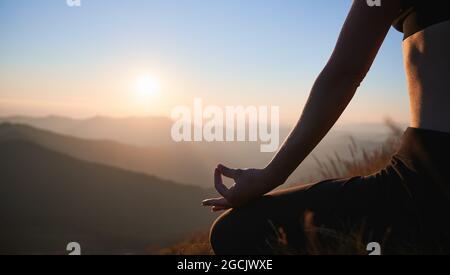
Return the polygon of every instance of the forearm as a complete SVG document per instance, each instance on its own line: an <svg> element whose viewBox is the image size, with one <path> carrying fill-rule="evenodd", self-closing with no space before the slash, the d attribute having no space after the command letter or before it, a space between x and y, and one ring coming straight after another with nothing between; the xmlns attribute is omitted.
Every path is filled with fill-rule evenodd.
<svg viewBox="0 0 450 275"><path fill-rule="evenodd" d="M363 76L343 76L339 74L330 73L325 69L320 75L312 88L311 93L300 120L283 145L266 169L272 175L276 175L277 180L274 184L283 184L292 173L320 142L333 126L346 108L353 97Z"/></svg>

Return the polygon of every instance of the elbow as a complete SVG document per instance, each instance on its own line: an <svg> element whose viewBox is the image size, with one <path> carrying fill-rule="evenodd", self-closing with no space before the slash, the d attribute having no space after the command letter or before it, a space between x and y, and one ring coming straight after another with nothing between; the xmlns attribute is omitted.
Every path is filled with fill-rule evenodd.
<svg viewBox="0 0 450 275"><path fill-rule="evenodd" d="M369 70L369 68L358 66L346 65L344 66L327 66L322 73L325 77L331 81L336 84L340 83L346 86L351 86L357 88L359 87L365 78Z"/></svg>

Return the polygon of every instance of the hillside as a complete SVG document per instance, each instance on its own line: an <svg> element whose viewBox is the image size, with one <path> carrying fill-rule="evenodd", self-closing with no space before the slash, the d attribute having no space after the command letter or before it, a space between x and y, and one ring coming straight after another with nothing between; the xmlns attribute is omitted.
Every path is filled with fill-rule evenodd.
<svg viewBox="0 0 450 275"><path fill-rule="evenodd" d="M181 238L190 232L207 227L213 218L211 214L201 207L200 201L208 196L207 191L196 187L181 185L154 177L78 160L25 141L13 140L0 143L0 165L1 169L0 200L0 217L2 224L0 235L0 253L65 253L66 244L73 241L81 243L84 253L92 254L101 253L150 253L168 245Z"/></svg>

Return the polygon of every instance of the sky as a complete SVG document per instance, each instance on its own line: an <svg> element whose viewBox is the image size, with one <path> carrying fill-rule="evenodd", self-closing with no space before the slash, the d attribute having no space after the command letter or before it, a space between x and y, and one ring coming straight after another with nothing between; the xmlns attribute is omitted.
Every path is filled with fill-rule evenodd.
<svg viewBox="0 0 450 275"><path fill-rule="evenodd" d="M17 115L89 117L99 115L120 117L127 116L170 116L171 110L180 105L192 106L195 98L202 98L205 105L257 105L279 106L282 123L292 123L297 120L307 99L311 86L330 56L340 30L351 5L352 0L106 0L81 0L81 7L69 7L65 0L0 0L0 116ZM392 28L373 67L350 106L341 119L341 123L381 122L388 117L399 122L407 122L409 106L401 52L402 35Z"/></svg>

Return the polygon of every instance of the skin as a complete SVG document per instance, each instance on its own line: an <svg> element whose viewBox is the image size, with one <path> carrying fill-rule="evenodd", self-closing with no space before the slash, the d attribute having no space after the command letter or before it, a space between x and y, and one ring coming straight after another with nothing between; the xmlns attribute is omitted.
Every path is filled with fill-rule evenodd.
<svg viewBox="0 0 450 275"><path fill-rule="evenodd" d="M450 112L449 108L450 96L448 85L448 72L449 60L447 56L448 49L450 49L450 22L445 22L430 27L420 32L415 34L404 41L403 48L405 68L407 76L410 99L411 113L411 127L433 130L450 133Z"/></svg>
<svg viewBox="0 0 450 275"><path fill-rule="evenodd" d="M215 171L215 188L222 197L204 200L203 206L211 207L212 211L221 211L242 206L270 192L284 183L293 172L320 142L334 125L355 95L357 89L370 69L377 54L394 20L398 16L400 9L400 0L383 1L383 7L369 8L365 0L355 0L340 35L331 58L317 79L311 91L309 99L298 123L271 162L263 169L231 169L220 164ZM450 133L450 94L447 90L448 84L447 75L449 63L445 57L450 46L450 22L445 22L428 28L409 37L403 43L404 59L409 89L411 110L411 127L440 131ZM223 184L222 175L236 181L232 187L228 188Z"/></svg>

